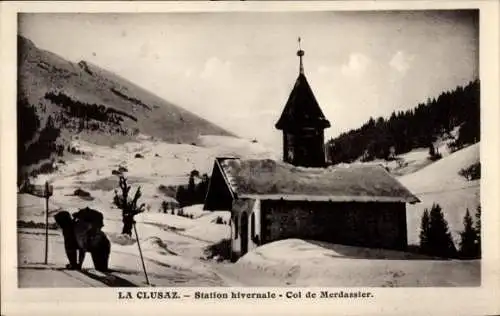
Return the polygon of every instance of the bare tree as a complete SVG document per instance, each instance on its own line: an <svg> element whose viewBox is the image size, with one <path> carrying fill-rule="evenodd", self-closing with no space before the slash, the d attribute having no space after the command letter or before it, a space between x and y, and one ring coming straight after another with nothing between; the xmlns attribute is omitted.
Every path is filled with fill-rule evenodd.
<svg viewBox="0 0 500 316"><path fill-rule="evenodd" d="M123 223L122 234L132 235L132 230L134 222L134 216L144 211L145 204L143 203L137 206L138 201L141 196L140 186L135 193L133 199L129 199L128 196L131 186L127 184L127 179L121 174L119 181L119 186L121 191L120 195L115 189L115 194L113 202L116 206L122 210L122 219Z"/></svg>

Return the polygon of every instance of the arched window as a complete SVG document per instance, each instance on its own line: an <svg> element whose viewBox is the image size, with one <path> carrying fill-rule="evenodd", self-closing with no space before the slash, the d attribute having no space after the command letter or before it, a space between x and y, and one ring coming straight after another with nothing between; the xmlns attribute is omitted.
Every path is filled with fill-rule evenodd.
<svg viewBox="0 0 500 316"><path fill-rule="evenodd" d="M251 218L251 238L253 239L255 235L255 213L252 213Z"/></svg>

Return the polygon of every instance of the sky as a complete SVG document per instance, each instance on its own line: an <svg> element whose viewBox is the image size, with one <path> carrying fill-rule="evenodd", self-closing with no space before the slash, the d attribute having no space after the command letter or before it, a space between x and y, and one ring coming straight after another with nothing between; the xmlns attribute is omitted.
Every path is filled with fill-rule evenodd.
<svg viewBox="0 0 500 316"><path fill-rule="evenodd" d="M74 62L85 60L112 71L149 90L159 96L191 111L243 137L255 139L273 147L281 148L281 134L273 127L280 115L299 72L297 37L301 37L301 47L305 51L304 62L305 73L319 104L332 127L325 130L325 138L334 137L353 128L359 127L371 117L389 116L392 111L406 110L442 93L479 77L479 31L477 11L317 11L313 12L224 12L202 13L52 13L20 14L19 33L30 39L40 48L48 50Z"/></svg>

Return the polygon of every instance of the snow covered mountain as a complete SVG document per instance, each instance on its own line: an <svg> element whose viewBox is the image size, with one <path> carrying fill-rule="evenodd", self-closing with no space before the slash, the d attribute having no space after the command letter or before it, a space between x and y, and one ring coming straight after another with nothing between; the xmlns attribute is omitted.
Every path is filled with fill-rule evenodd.
<svg viewBox="0 0 500 316"><path fill-rule="evenodd" d="M80 132L82 137L96 143L104 144L115 143L121 139L129 139L139 133L147 134L172 143L188 143L195 142L199 135L232 135L231 133L186 110L163 99L127 80L111 72L83 60L77 63L71 62L51 52L37 48L31 40L18 35L18 96L26 99L29 105L34 106L41 122L41 128L45 125L48 115L52 116L55 125L63 130L62 137Z"/></svg>

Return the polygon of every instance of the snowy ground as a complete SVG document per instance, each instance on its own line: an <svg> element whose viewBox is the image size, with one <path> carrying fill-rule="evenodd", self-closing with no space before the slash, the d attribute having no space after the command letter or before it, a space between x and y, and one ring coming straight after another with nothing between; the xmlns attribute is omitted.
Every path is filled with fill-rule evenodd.
<svg viewBox="0 0 500 316"><path fill-rule="evenodd" d="M408 253L375 249L370 249L295 239L288 239L264 245L242 257L236 264L241 270L256 271L269 276L267 285L282 286L358 286L385 287L408 286L414 287L425 286L478 286L480 282L480 261L465 261L437 260Z"/></svg>
<svg viewBox="0 0 500 316"><path fill-rule="evenodd" d="M478 282L479 262L416 259L405 253L379 253L351 247L313 243L297 240L288 240L263 246L241 258L236 264L207 260L204 248L230 236L229 214L224 212L205 212L199 204L182 210L192 218L158 212L164 196L158 189L159 185L186 184L190 170L196 169L203 173L210 173L214 157L219 156L236 156L250 158L277 158L276 154L257 143L229 137L201 137L196 146L168 144L143 136L139 143L129 143L111 148L98 146L76 140L73 145L86 153L58 166L58 172L35 179L34 183L52 182L55 194L50 199L49 223L54 226L53 214L60 210L76 211L86 206L99 210L104 214L104 229L112 243L110 265L113 275L104 275L93 270L90 255L86 259L83 273L61 269L66 263L61 232L56 229L50 229L48 266L43 264L44 230L40 227L30 228L45 222L44 200L25 194L18 195L18 220L25 224L18 230L19 248L19 286L27 287L143 286L145 282L136 241L121 236L121 213L112 204L113 191L119 183L111 171L122 165L129 170L126 174L133 189L140 185L143 193L141 200L149 205L146 212L137 216L137 227L150 281L154 286L310 286L336 285L343 286L433 286L474 285ZM416 192L431 190L438 195L417 194L424 202L409 208L409 231L410 241L414 241L420 220L419 215L425 205L441 198L445 211L452 209L446 202L466 205L455 195L445 196L443 192L436 192L436 187L467 184L454 171L473 160L479 149L478 145L449 156L459 155L452 159L443 158L441 165L434 163L414 173L401 177L400 181ZM71 195L76 188L81 188L91 193L91 200ZM449 177L436 177L436 171L455 173ZM422 154L412 153L415 165L420 163ZM472 195L463 199L472 201L477 197ZM455 217L461 221L461 211L457 211ZM223 224L215 223L219 215ZM135 158L135 154L141 154L144 158ZM452 228L458 227L454 221Z"/></svg>
<svg viewBox="0 0 500 316"><path fill-rule="evenodd" d="M461 168L466 168L479 161L480 143L478 143L448 155L439 160L416 172L405 175L399 178L399 181L413 192L422 202L412 205L407 205L408 239L409 243L414 244L418 244L418 237L420 226L421 217L425 208L430 209L433 203L438 203L442 208L449 225L452 235L457 245L459 240L459 233L463 228L463 218L468 208L472 216L476 212L476 208L480 201L480 180L468 181L458 174Z"/></svg>
<svg viewBox="0 0 500 316"><path fill-rule="evenodd" d="M161 202L167 198L158 190L159 185L169 185L186 184L191 170L195 169L202 173L210 173L215 156L233 156L251 158L276 158L276 154L251 141L229 137L202 136L196 145L168 144L141 135L140 142L120 145L113 147L98 146L76 139L71 146L86 153L60 164L55 173L32 179L33 183L41 184L48 180L54 187L54 194L49 200L49 225L55 227L53 215L62 209L73 212L86 206L99 210L104 214L104 231L112 243L110 266L118 280L110 281L92 269L92 261L88 254L84 267L93 277L61 269L67 264L60 230L51 230L49 248L49 266L43 266L44 230L39 227L45 222L45 200L26 194L18 194L18 221L22 221L19 231L19 283L21 287L46 286L67 286L72 287L89 286L120 286L128 283L138 285L145 284L136 241L121 235L121 211L112 205L113 191L118 185L117 177L110 172L121 166L128 168L127 177L134 190L140 185L142 189L142 201L147 204L147 211L135 217L141 245L152 284L166 286L224 286L232 283L224 279L223 273L215 273L211 262L206 260L205 248L229 236L229 214L224 212L204 212L201 204L185 208L182 211L193 219L159 212ZM90 199L84 199L72 194L78 187L92 194ZM223 224L216 224L217 217L221 217ZM141 154L143 158L135 158L136 154Z"/></svg>
<svg viewBox="0 0 500 316"><path fill-rule="evenodd" d="M366 162L363 164L379 164L384 166L389 169L392 174L396 176L402 176L415 173L434 162L428 159L429 155L429 148L418 148L406 153L396 156L394 160L387 161L378 159L370 162ZM452 154L448 146L452 139L445 140L439 140L434 145L443 158L445 158ZM452 132L452 134L456 134L456 132Z"/></svg>
<svg viewBox="0 0 500 316"><path fill-rule="evenodd" d="M83 273L63 269L67 261L65 256L62 235L57 231L51 231L49 237L49 248L48 265L43 265L44 253L44 231L40 229L21 229L19 233L19 287L80 287L90 286L94 287L111 286L117 287L132 286L146 286L146 283L136 245L120 246L115 243L112 244L112 253L110 257L110 267L113 271L113 277L98 272L93 269L92 261L88 253L84 262ZM162 250L162 244L157 242L153 239L146 239L142 241L144 249L145 264L150 284L156 286L225 286L223 280L215 274L201 262L197 260L190 261L188 257L180 259L178 256Z"/></svg>
<svg viewBox="0 0 500 316"><path fill-rule="evenodd" d="M211 268L212 263L206 260L205 247L229 236L229 225L215 224L215 217L220 216L226 221L229 213L210 213L204 212L197 219L191 219L169 214L157 213L145 213L137 216L137 229L139 234L142 252L146 262L146 269L153 285L161 286L222 286L227 285ZM63 271L62 267L67 263L61 230L49 230L49 266L43 266L44 250L44 229L19 228L19 278L20 286L77 286L82 285L76 279L74 284L70 282L66 276L70 273L74 276L75 272ZM120 234L121 222L111 217L105 217L105 225L103 229L107 234L112 244L112 253L110 257L110 268L117 271L112 274L136 285L144 284L144 278L137 245L134 238L127 238ZM92 260L88 254L83 269L92 269ZM200 212L201 205L191 206L193 213ZM48 277L38 276L39 271ZM61 276L61 280L57 277L53 277L54 273ZM117 286L122 284L118 282L111 285ZM191 208L185 208L188 213Z"/></svg>

